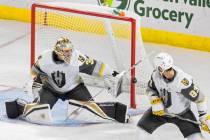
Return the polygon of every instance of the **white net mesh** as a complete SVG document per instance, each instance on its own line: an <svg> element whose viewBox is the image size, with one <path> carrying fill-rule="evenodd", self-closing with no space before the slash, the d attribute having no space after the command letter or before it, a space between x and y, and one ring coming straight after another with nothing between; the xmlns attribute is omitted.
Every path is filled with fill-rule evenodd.
<svg viewBox="0 0 210 140"><path fill-rule="evenodd" d="M115 69L120 72L120 71L129 69L131 67L131 63L136 63L136 61L143 59L142 63L139 64L136 68L136 77L138 81L137 86L136 92L143 93L151 74L152 68L147 58L147 56L143 46L140 30L140 26L138 18L134 13L126 12L124 17L121 18L126 19L132 18L132 19L136 20L136 38L132 38L132 22L125 20L119 20L115 14L113 17L113 9L106 7L102 7L90 5L86 5L65 3L49 3L45 5L50 5L54 7L63 7L57 9L38 7L35 10L35 32L31 34L35 34L35 58L37 58L39 54L43 52L44 50L52 48L55 44L58 38L62 36L69 37L71 41L78 50L84 54L95 59L103 62L108 64ZM97 86L101 86L100 79L84 75L86 83ZM123 91L130 92L130 80L129 75L124 81ZM131 53L132 47L132 40L136 42L136 47L134 53ZM110 18L104 18L103 14L110 15ZM135 61L131 58L133 57L137 60ZM75 12L70 9L78 10ZM92 12L88 14L87 11Z"/></svg>

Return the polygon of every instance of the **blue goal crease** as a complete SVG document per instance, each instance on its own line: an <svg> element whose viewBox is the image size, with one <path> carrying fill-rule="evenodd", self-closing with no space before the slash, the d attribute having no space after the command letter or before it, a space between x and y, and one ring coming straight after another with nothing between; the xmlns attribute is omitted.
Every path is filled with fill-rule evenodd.
<svg viewBox="0 0 210 140"><path fill-rule="evenodd" d="M2 121L15 124L15 123L28 124L32 124L21 119L9 119L6 115L6 113L5 102L9 100L14 100L18 98L23 99L29 102L31 102L33 99L29 94L17 89L13 89L15 90L1 91L0 92L0 121ZM100 124L96 122L91 122L83 121L79 120L71 119L66 120L67 102L68 101L64 102L60 100L58 100L58 101L55 105L52 110L52 116L54 120L52 124L54 126L69 126L73 127L82 126L93 124ZM41 125L43 124L39 124L37 125Z"/></svg>

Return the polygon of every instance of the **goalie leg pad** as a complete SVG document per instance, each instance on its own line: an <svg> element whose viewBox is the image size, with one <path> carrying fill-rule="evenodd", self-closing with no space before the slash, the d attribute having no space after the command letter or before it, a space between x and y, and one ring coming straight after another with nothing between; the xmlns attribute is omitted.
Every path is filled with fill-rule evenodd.
<svg viewBox="0 0 210 140"><path fill-rule="evenodd" d="M76 110L83 108L87 110L104 119L113 120L115 120L119 122L123 123L127 122L127 106L118 102L109 102L97 103L93 101L89 101L85 102L73 100L69 100L69 104L71 105L81 107ZM68 112L68 117L71 118L72 114L70 109Z"/></svg>
<svg viewBox="0 0 210 140"><path fill-rule="evenodd" d="M16 99L12 101L9 101L5 102L6 109L6 113L8 117L9 118L14 119L18 117L23 114L23 112L26 102L20 99Z"/></svg>
<svg viewBox="0 0 210 140"><path fill-rule="evenodd" d="M53 121L52 120L51 112L49 104L41 104L33 103L31 104L27 104L25 107L23 115L24 115L24 119L28 121L33 123L44 124L49 124Z"/></svg>
<svg viewBox="0 0 210 140"><path fill-rule="evenodd" d="M69 100L69 104L74 106L78 106L79 108L77 109L83 108L91 112L100 117L104 119L109 119L109 118L106 113L96 102L92 101L83 101ZM70 114L72 113L67 113Z"/></svg>
<svg viewBox="0 0 210 140"><path fill-rule="evenodd" d="M116 105L115 119L120 122L123 123L127 122L126 118L127 119L126 115L127 116L126 112L127 114L127 106L121 103L117 102Z"/></svg>
<svg viewBox="0 0 210 140"><path fill-rule="evenodd" d="M127 106L121 103L117 102L106 102L104 103L97 103L101 108L107 115L108 116L111 118L112 118L119 122L123 123L127 122Z"/></svg>

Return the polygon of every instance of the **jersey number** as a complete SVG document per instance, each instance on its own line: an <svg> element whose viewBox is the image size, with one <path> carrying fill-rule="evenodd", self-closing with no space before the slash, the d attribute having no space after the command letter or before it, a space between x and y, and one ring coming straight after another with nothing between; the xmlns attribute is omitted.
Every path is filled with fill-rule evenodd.
<svg viewBox="0 0 210 140"><path fill-rule="evenodd" d="M189 94L192 98L196 98L198 96L198 92L194 90L191 90Z"/></svg>
<svg viewBox="0 0 210 140"><path fill-rule="evenodd" d="M87 66L88 65L93 65L94 64L94 60L89 58L87 58L85 62Z"/></svg>

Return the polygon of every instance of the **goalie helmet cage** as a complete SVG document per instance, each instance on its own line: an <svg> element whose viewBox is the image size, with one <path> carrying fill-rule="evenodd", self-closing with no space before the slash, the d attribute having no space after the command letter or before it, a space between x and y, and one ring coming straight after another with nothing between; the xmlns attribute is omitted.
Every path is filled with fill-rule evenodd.
<svg viewBox="0 0 210 140"><path fill-rule="evenodd" d="M134 16L122 16L114 15L113 12L114 9L108 7L104 7L96 6L85 4L63 3L57 3L36 3L32 5L31 12L31 66L34 64L36 59L41 52L46 49L45 46L52 47L55 43L58 38L62 36L68 36L75 45L75 49L78 46L82 46L81 43L87 41L84 51L90 50L87 46L93 42L100 42L97 37L103 38L103 34L107 34L106 41L102 40L100 44L95 45L97 46L102 46L108 42L107 39L112 43L106 45L107 47L111 45L112 54L117 55L112 58L116 61L115 64L116 66L111 65L119 71L128 69L136 63L136 53L137 35L136 31L140 29L137 26L137 18ZM136 68L131 69L128 85L130 85L124 88L126 89L130 88L130 105L132 108L136 108L136 103L135 98L136 88L130 77L136 77ZM125 39L121 39L123 43L120 43L120 45L125 44L130 47L128 47L130 51L126 50L122 55L117 54L119 53L122 47L116 51L116 46L120 46L118 45L119 39L115 38L117 36L122 36L122 38L129 38L129 42L124 42ZM109 55L104 57L110 57L110 54L106 54L106 51L110 50L110 48L106 48L105 51L101 50L102 54L100 54L96 60L100 60L108 64L113 63L105 61L99 57L102 55ZM129 56L128 64L120 64L125 60L122 60L122 56L127 58ZM100 53L96 51L90 56L94 58L94 55ZM94 34L93 40L89 39L92 33ZM119 25L118 30L112 29ZM73 36L78 33L84 33L79 35ZM78 38L84 35L84 38L78 39ZM137 36L140 38L140 43L142 42L141 40L141 36ZM121 22L125 25L120 26ZM77 49L80 50L84 48L84 47ZM102 28L101 22L103 22L103 26ZM142 54L141 57L145 57L145 53L144 56ZM88 52L88 55L93 52ZM128 30L131 33L127 33ZM77 38L79 42L76 42ZM98 50L95 47L94 50ZM122 29L126 28L126 30Z"/></svg>

